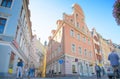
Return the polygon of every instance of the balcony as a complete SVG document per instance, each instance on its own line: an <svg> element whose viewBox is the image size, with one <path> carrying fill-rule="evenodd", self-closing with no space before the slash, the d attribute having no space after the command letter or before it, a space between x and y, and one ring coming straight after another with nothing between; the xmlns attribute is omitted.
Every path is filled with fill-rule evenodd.
<svg viewBox="0 0 120 79"><path fill-rule="evenodd" d="M5 41L9 42L13 41L14 38L10 36L0 35L0 41Z"/></svg>

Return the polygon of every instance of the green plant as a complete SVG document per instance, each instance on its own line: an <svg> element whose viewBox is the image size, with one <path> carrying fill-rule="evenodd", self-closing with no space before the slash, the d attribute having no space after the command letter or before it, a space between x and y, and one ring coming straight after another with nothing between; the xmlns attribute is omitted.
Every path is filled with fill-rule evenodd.
<svg viewBox="0 0 120 79"><path fill-rule="evenodd" d="M120 24L120 0L116 0L113 7L113 16L114 16L116 21L119 26Z"/></svg>

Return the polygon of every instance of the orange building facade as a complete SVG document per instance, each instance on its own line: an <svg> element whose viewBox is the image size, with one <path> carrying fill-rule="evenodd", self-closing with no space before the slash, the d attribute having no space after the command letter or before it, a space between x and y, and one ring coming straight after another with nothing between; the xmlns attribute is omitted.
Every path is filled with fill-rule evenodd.
<svg viewBox="0 0 120 79"><path fill-rule="evenodd" d="M78 4L74 4L73 7L73 13L71 15L63 14L63 20L58 20L57 23L57 28L56 30L52 30L52 36L49 37L49 40L47 52L47 66L46 73L48 74L52 72L55 75L83 75L88 76L92 75L93 72L94 74L94 70L95 58L96 60L95 55L93 47L93 42L92 38L91 33L87 27L86 22L85 24L85 19L84 14L81 8Z"/></svg>
<svg viewBox="0 0 120 79"><path fill-rule="evenodd" d="M96 64L97 64L101 66L102 66L102 57L101 46L100 41L99 34L97 33L95 28L93 28L92 31L93 41L93 45L95 54L96 62L95 60Z"/></svg>

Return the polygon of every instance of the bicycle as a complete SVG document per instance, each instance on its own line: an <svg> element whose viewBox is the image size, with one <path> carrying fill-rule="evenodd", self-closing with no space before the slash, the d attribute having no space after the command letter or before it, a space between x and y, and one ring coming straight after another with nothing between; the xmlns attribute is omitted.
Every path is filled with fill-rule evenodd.
<svg viewBox="0 0 120 79"><path fill-rule="evenodd" d="M119 78L120 77L119 73L118 66L113 66L114 78L115 79Z"/></svg>

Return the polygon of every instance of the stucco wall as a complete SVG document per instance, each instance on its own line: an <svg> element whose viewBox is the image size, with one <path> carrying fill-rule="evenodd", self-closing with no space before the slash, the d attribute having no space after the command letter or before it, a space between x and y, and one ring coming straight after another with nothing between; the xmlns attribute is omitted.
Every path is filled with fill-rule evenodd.
<svg viewBox="0 0 120 79"><path fill-rule="evenodd" d="M9 63L10 55L11 50L9 46L1 45L0 46L0 72L7 72L8 71L8 67Z"/></svg>

